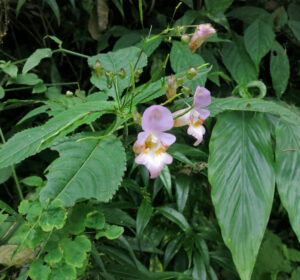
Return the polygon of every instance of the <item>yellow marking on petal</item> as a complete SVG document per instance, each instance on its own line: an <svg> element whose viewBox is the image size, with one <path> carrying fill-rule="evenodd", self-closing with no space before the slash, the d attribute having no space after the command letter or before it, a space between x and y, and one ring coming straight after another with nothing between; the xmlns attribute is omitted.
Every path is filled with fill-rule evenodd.
<svg viewBox="0 0 300 280"><path fill-rule="evenodd" d="M155 151L155 154L158 156L162 154L162 150L160 149L159 149Z"/></svg>
<svg viewBox="0 0 300 280"><path fill-rule="evenodd" d="M198 122L194 123L193 126L197 128L198 127L202 124Z"/></svg>

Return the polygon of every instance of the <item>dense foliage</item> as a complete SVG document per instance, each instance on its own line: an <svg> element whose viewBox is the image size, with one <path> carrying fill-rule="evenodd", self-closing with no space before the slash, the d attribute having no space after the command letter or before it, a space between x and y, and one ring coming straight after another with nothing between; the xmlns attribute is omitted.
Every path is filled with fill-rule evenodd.
<svg viewBox="0 0 300 280"><path fill-rule="evenodd" d="M300 71L300 1L235 0L175 1L90 0L76 1L0 0L0 185L0 279L36 280L73 279L120 279L271 280L300 279L300 109Z"/></svg>

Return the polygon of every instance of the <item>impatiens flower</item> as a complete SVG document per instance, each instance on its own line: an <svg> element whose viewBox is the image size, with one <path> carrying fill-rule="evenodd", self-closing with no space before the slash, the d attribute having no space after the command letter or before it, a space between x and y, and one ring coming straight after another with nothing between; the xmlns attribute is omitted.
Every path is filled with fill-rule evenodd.
<svg viewBox="0 0 300 280"><path fill-rule="evenodd" d="M194 143L194 147L198 145L202 142L205 131L203 124L210 114L209 110L203 109L211 103L211 96L210 91L203 87L197 86L194 96L194 103L193 101L194 108L187 113L174 120L174 127L178 127L186 125L189 125L187 132L190 136L191 135L198 140ZM173 113L173 116L177 116L182 114L189 108L186 108Z"/></svg>
<svg viewBox="0 0 300 280"><path fill-rule="evenodd" d="M201 24L199 25L198 25L190 41L189 45L189 49L193 52L195 52L196 49L200 47L205 40L210 37L216 33L216 31L212 26L211 24Z"/></svg>
<svg viewBox="0 0 300 280"><path fill-rule="evenodd" d="M143 115L142 120L142 129L145 131L138 133L138 138L134 145L133 150L137 156L135 160L136 164L141 164L146 166L150 173L150 178L156 178L160 172L163 168L165 164L172 164L173 158L166 151L170 145L171 145L175 142L176 138L174 135L168 133L162 132L172 128L174 123L172 113L166 108L162 106L158 105L153 105L146 109Z"/></svg>

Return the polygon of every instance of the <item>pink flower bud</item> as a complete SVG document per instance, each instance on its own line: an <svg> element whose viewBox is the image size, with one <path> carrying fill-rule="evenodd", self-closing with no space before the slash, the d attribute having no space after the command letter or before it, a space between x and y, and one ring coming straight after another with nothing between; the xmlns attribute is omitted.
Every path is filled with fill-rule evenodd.
<svg viewBox="0 0 300 280"><path fill-rule="evenodd" d="M172 75L168 77L167 82L166 94L168 99L169 99L176 95L176 92L177 84L175 76Z"/></svg>
<svg viewBox="0 0 300 280"><path fill-rule="evenodd" d="M216 31L212 26L211 24L201 24L199 25L198 25L190 41L189 46L190 50L193 52L195 52L197 48L199 48L206 39L212 36L216 33Z"/></svg>

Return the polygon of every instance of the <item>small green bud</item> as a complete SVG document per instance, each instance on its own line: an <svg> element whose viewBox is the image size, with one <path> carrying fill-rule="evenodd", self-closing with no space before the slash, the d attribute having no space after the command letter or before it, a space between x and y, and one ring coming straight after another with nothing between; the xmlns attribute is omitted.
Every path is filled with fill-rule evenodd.
<svg viewBox="0 0 300 280"><path fill-rule="evenodd" d="M107 71L105 72L107 87L110 88L112 87L113 77L113 73L111 71Z"/></svg>
<svg viewBox="0 0 300 280"><path fill-rule="evenodd" d="M94 72L95 72L97 77L100 78L102 76L103 72L103 67L100 61L101 60L97 60L94 65L93 68Z"/></svg>
<svg viewBox="0 0 300 280"><path fill-rule="evenodd" d="M188 95L192 93L192 88L188 86L183 86L181 90L183 94Z"/></svg>
<svg viewBox="0 0 300 280"><path fill-rule="evenodd" d="M183 85L184 81L184 79L180 77L181 78L177 78L177 87L179 87Z"/></svg>
<svg viewBox="0 0 300 280"><path fill-rule="evenodd" d="M198 72L196 68L194 67L190 67L186 73L186 75L187 79L191 80L196 76Z"/></svg>
<svg viewBox="0 0 300 280"><path fill-rule="evenodd" d="M138 81L142 73L143 72L141 68L138 68L135 72L135 73L134 77L136 81Z"/></svg>
<svg viewBox="0 0 300 280"><path fill-rule="evenodd" d="M126 77L126 73L124 68L121 68L118 75L121 79L124 79Z"/></svg>
<svg viewBox="0 0 300 280"><path fill-rule="evenodd" d="M181 42L185 43L183 44L188 44L190 42L190 38L188 34L183 34L181 37Z"/></svg>
<svg viewBox="0 0 300 280"><path fill-rule="evenodd" d="M69 90L67 91L66 92L66 96L68 97L72 97L73 96L73 92Z"/></svg>

